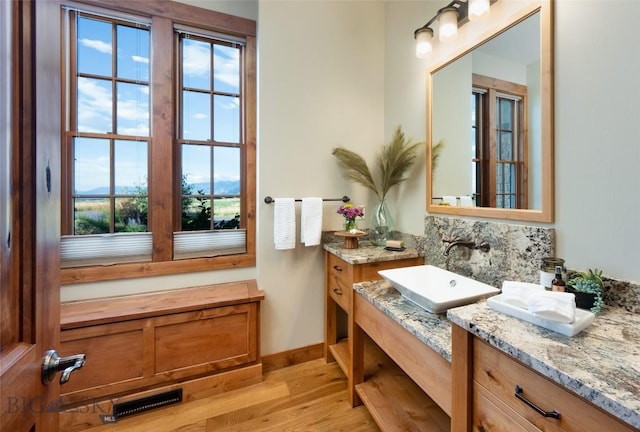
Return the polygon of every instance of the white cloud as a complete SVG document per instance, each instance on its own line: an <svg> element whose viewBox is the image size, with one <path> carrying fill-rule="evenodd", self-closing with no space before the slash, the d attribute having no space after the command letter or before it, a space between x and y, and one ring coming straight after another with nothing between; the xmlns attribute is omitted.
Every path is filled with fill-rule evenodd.
<svg viewBox="0 0 640 432"><path fill-rule="evenodd" d="M118 132L124 135L143 136L149 136L149 128L147 124L139 124L134 127L120 127Z"/></svg>
<svg viewBox="0 0 640 432"><path fill-rule="evenodd" d="M239 63L238 59L239 57L239 50L232 50L234 51L227 50L226 53L232 53L232 56L222 56L216 53L214 57L214 63L216 67L215 74L215 78L235 88L239 88L239 69L238 71Z"/></svg>
<svg viewBox="0 0 640 432"><path fill-rule="evenodd" d="M210 69L210 50L201 44L185 44L184 47L183 65L184 73L186 74L204 77L208 76Z"/></svg>
<svg viewBox="0 0 640 432"><path fill-rule="evenodd" d="M95 40L83 38L78 40L83 46L94 49L102 53L111 54L112 52L112 44L104 42L99 40Z"/></svg>
<svg viewBox="0 0 640 432"><path fill-rule="evenodd" d="M208 115L203 113L197 113L193 115L193 119L194 118L198 120L207 119L208 117Z"/></svg>
<svg viewBox="0 0 640 432"><path fill-rule="evenodd" d="M99 133L111 132L111 124L112 100L111 91L99 85L97 81L80 77L78 80L78 110L77 108L79 130L89 132L101 132Z"/></svg>
<svg viewBox="0 0 640 432"><path fill-rule="evenodd" d="M144 57L135 55L132 55L131 58L134 62L149 64L149 58Z"/></svg>

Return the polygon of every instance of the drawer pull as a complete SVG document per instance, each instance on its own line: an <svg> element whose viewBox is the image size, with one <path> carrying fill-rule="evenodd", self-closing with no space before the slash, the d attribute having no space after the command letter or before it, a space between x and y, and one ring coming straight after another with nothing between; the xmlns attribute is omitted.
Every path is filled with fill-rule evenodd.
<svg viewBox="0 0 640 432"><path fill-rule="evenodd" d="M341 296L343 295L342 290L338 288L333 288L333 291L336 295Z"/></svg>
<svg viewBox="0 0 640 432"><path fill-rule="evenodd" d="M523 388L516 384L515 389L515 396L537 412L541 415L545 417L550 417L556 419L560 419L560 413L555 410L547 411L544 410L526 398L523 394Z"/></svg>
<svg viewBox="0 0 640 432"><path fill-rule="evenodd" d="M333 269L338 272L342 272L342 268L339 265L335 265L334 264Z"/></svg>

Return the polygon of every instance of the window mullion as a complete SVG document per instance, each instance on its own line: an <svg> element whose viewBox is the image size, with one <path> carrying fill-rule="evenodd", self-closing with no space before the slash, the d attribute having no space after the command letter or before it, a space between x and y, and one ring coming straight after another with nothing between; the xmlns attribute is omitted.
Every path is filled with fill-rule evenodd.
<svg viewBox="0 0 640 432"><path fill-rule="evenodd" d="M151 73L151 93L153 97L153 108L151 113L152 127L149 156L150 160L149 187L149 225L153 235L153 261L170 261L173 257L173 249L174 205L175 199L174 181L176 170L173 160L175 154L180 152L173 150L175 123L175 94L172 83L174 76L173 55L166 55L168 47L173 46L173 27L170 19L155 16L152 20L150 69Z"/></svg>

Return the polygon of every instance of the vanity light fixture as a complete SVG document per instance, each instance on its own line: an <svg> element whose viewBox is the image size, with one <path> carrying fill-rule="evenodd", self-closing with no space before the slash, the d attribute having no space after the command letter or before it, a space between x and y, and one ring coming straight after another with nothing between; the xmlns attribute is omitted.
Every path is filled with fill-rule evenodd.
<svg viewBox="0 0 640 432"><path fill-rule="evenodd" d="M480 19L484 17L488 16L490 9L490 0L468 0L468 19L472 22Z"/></svg>
<svg viewBox="0 0 640 432"><path fill-rule="evenodd" d="M416 56L419 58L425 58L428 54L432 52L433 47L432 46L433 34L433 30L428 27L422 28L416 30L414 34L416 41Z"/></svg>
<svg viewBox="0 0 640 432"><path fill-rule="evenodd" d="M455 40L457 33L459 27L463 25L468 21L473 21L484 15L488 14L490 5L498 0L453 0L449 4L442 8L424 25L414 31L414 37L416 41L416 56L419 58L424 58L431 52L433 48L432 44L434 31L431 25L437 22L439 40L443 42Z"/></svg>
<svg viewBox="0 0 640 432"><path fill-rule="evenodd" d="M441 10L438 16L438 25L439 41L446 42L455 40L457 36L458 26L458 10L454 7L446 7Z"/></svg>

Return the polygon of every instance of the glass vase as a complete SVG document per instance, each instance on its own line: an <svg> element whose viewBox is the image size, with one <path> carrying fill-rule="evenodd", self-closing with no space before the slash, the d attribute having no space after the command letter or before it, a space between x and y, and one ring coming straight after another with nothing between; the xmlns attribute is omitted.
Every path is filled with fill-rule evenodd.
<svg viewBox="0 0 640 432"><path fill-rule="evenodd" d="M386 200L382 199L377 204L373 212L373 222L371 230L370 239L372 243L378 246L385 246L386 242L390 237L394 227L393 219Z"/></svg>
<svg viewBox="0 0 640 432"><path fill-rule="evenodd" d="M356 230L357 228L356 220L355 218L349 219L350 218L345 218L344 227L344 231L347 232L351 232L351 230Z"/></svg>

